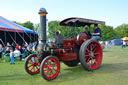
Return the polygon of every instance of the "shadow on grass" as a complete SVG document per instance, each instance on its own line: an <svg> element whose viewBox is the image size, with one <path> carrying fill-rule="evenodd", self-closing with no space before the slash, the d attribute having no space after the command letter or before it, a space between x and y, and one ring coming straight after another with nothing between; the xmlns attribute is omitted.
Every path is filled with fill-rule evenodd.
<svg viewBox="0 0 128 85"><path fill-rule="evenodd" d="M0 76L0 81L5 80L3 81L8 80L27 80L28 78L24 76L26 75L20 74L13 74L11 75Z"/></svg>
<svg viewBox="0 0 128 85"><path fill-rule="evenodd" d="M125 63L118 63L106 64L102 64L100 69L99 72L104 73L111 73L120 72L124 70L128 70L128 62L123 62Z"/></svg>
<svg viewBox="0 0 128 85"><path fill-rule="evenodd" d="M118 73L125 70L128 70L128 62L123 62L125 63L115 63L105 64L101 64L101 67L98 69L92 72L90 71L85 70L80 64L78 66L74 67L68 67L64 68L62 67L60 72L58 76L55 80L51 81L52 82L54 83L55 81L55 83L68 81L80 79L79 78L83 79L81 78L84 78L85 79L89 77L95 75L93 74L98 74L113 73ZM23 74L25 73L18 73L16 74L3 75L1 76L0 74L0 81L9 80L22 80L20 81L28 80L29 76L31 79L33 77L38 78L36 77L42 78L38 76L41 76L39 75L35 76L35 75L31 77L26 74L27 73Z"/></svg>
<svg viewBox="0 0 128 85"><path fill-rule="evenodd" d="M94 73L92 71L88 71L84 69L81 65L79 65L75 67L69 67L61 70L63 70L63 71L59 73L58 77L56 77L58 78L51 82L61 82L68 81L75 80L79 78L84 78L82 77L87 78L89 76L90 76Z"/></svg>
<svg viewBox="0 0 128 85"><path fill-rule="evenodd" d="M75 67L70 67L62 70L66 71L63 73L60 72L59 76L53 81L51 82L61 82L75 80L79 78L83 78L84 76L85 79L91 76L96 73L97 74L111 73L115 73L118 72L116 73L126 70L128 70L128 62L124 62L126 63L118 63L106 64L102 64L99 69L95 70L92 72L93 71L88 71L84 69L81 65L79 65Z"/></svg>

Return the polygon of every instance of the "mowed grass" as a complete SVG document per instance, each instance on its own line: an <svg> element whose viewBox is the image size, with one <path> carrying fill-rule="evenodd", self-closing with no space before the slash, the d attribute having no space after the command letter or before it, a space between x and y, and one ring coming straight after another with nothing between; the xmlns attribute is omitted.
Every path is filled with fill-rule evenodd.
<svg viewBox="0 0 128 85"><path fill-rule="evenodd" d="M26 73L24 69L24 62L18 62L20 61L15 62L15 65L10 65L8 61L8 63L0 63L0 85L128 85L128 47L127 47L122 50L121 47L117 46L115 46L109 49L104 49L103 56L102 64L100 68L92 72L90 72L84 69L83 68L80 64L78 66L74 67L69 67L61 63L61 68L60 72L58 76L55 80L51 81L47 81L43 79L40 75L41 74L34 75L32 76Z"/></svg>

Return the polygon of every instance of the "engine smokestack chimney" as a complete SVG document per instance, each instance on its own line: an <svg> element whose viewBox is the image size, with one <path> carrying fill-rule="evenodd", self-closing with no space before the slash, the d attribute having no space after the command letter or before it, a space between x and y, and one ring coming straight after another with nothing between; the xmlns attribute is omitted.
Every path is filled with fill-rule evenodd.
<svg viewBox="0 0 128 85"><path fill-rule="evenodd" d="M39 12L40 16L40 27L41 39L41 43L42 41L43 45L46 44L46 36L47 38L46 34L47 36L46 31L46 15L48 14L45 8L40 8Z"/></svg>

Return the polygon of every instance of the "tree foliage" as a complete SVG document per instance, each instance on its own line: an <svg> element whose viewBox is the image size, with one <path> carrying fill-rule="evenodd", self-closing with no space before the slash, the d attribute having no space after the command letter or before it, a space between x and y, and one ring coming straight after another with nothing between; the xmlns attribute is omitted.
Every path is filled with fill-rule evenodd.
<svg viewBox="0 0 128 85"><path fill-rule="evenodd" d="M34 26L32 22L28 21L24 23L21 25L32 30L34 30Z"/></svg>
<svg viewBox="0 0 128 85"><path fill-rule="evenodd" d="M62 36L65 38L70 38L72 36L77 36L80 32L84 32L83 27L78 27L80 28L76 27L62 26L59 25L59 21L52 21L48 23L48 37L52 37L55 33L56 31L60 31Z"/></svg>
<svg viewBox="0 0 128 85"><path fill-rule="evenodd" d="M48 37L52 37L55 33L55 32L59 30L60 32L61 30L61 35L65 37L66 38L68 38L72 36L77 36L80 32L84 32L86 30L84 28L86 27L78 27L80 28L76 27L62 26L59 25L59 21L52 21L48 23L48 34L49 32ZM105 41L106 40L110 40L115 38L119 38L121 36L117 36L119 35L117 34L112 26L107 26L102 25L98 26L100 27L102 32L102 36L101 40ZM94 25L91 25L89 30L92 34L94 31Z"/></svg>
<svg viewBox="0 0 128 85"><path fill-rule="evenodd" d="M123 37L128 37L128 24L123 24L115 28L116 33L122 38Z"/></svg>
<svg viewBox="0 0 128 85"><path fill-rule="evenodd" d="M33 23L29 21L22 23L14 21L13 22L27 28L31 30L34 30L34 24Z"/></svg>
<svg viewBox="0 0 128 85"><path fill-rule="evenodd" d="M102 32L102 36L101 40L106 41L107 40L111 40L116 38L120 38L119 37L112 26L110 26L100 25L99 28L100 28Z"/></svg>
<svg viewBox="0 0 128 85"><path fill-rule="evenodd" d="M77 36L80 32L84 32L85 30L84 28L86 27L77 27L61 26L59 25L59 21L51 21L49 22L48 23L48 33L47 31L48 35L48 38L52 37L55 33L56 31L60 31L62 36L67 39L71 37L72 36ZM127 36L128 38L128 24L123 24L119 26L114 29L112 26L99 25L99 29L100 27L102 32L102 36L101 40L105 41L108 40L112 40L112 39L125 37ZM32 22L28 21L24 23L22 23L14 21L16 23L23 26L35 31L39 33L40 35L40 31L39 30L40 26L39 24L35 24L35 26ZM94 31L94 25L91 25L89 30L92 34Z"/></svg>

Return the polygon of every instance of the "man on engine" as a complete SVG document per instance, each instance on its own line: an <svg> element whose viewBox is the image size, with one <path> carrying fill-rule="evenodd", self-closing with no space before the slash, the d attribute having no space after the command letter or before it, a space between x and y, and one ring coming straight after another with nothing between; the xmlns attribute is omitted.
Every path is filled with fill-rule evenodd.
<svg viewBox="0 0 128 85"><path fill-rule="evenodd" d="M92 38L91 39L95 40L99 40L101 37L101 29L97 26L99 25L95 24L94 31L94 33L92 33Z"/></svg>

